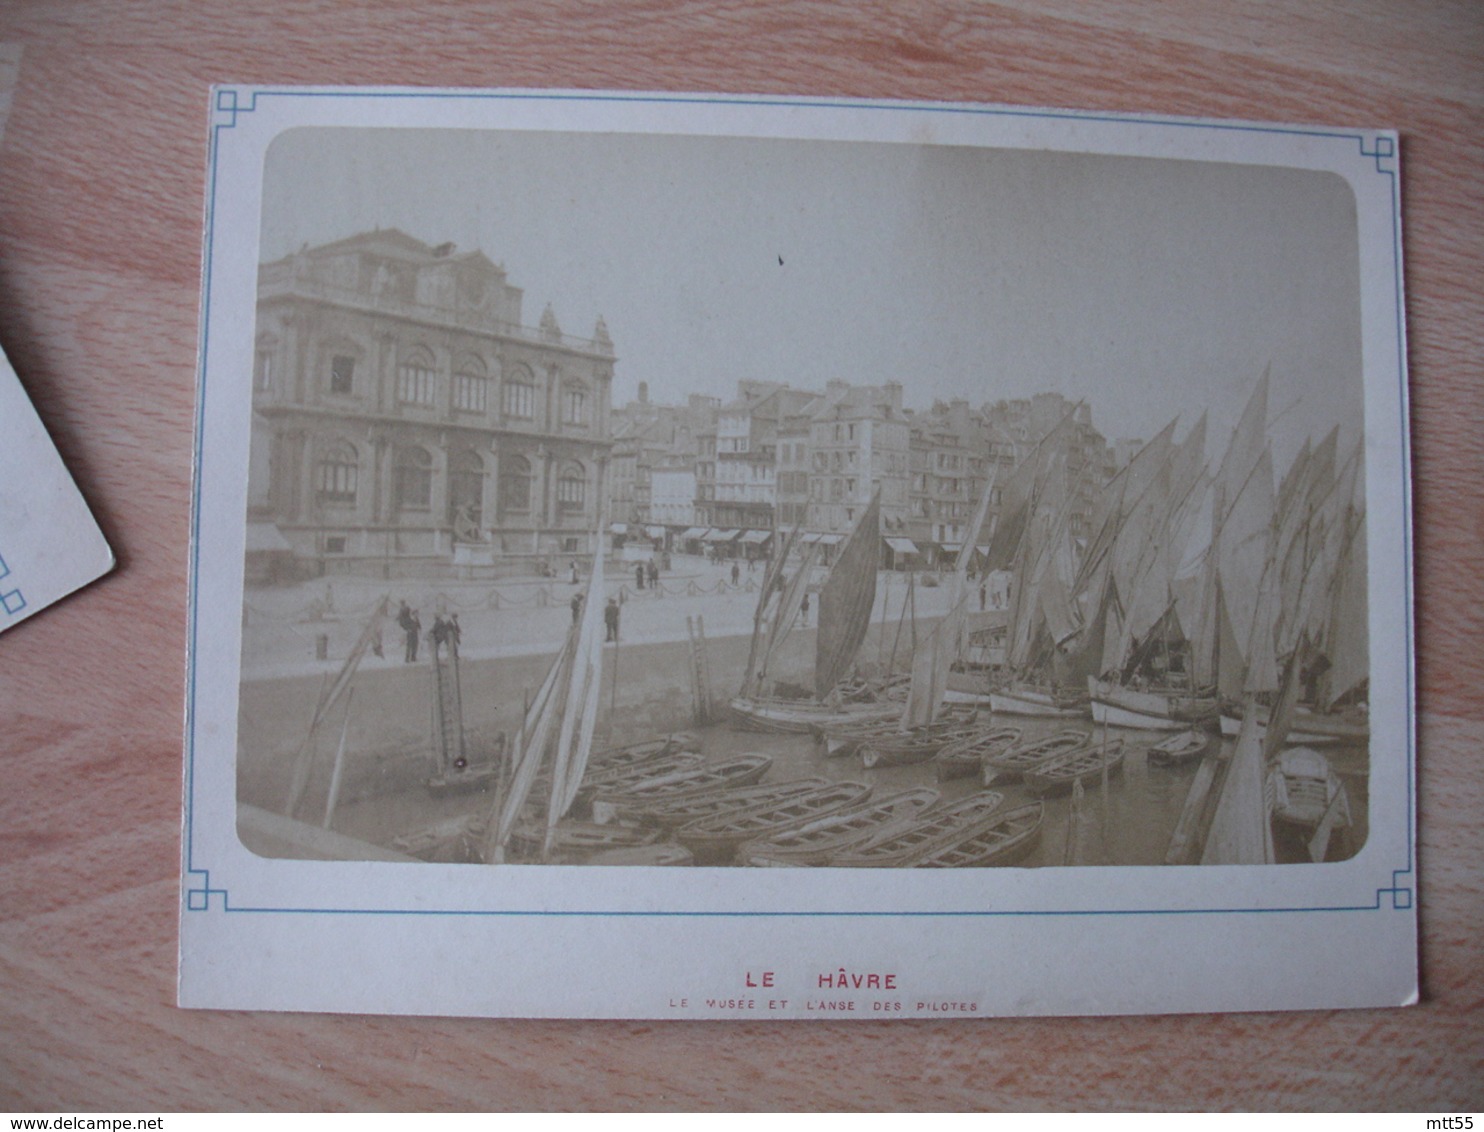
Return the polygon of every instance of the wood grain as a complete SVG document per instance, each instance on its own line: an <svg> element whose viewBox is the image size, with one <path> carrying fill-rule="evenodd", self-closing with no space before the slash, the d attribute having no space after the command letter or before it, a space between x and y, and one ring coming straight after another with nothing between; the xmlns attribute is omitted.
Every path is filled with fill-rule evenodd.
<svg viewBox="0 0 1484 1132"><path fill-rule="evenodd" d="M698 3L687 0L470 4L56 2L11 4L0 12L0 41L22 46L19 77L0 152L0 337L121 557L118 573L0 638L0 1106L21 1109L735 1109L1096 1108L1470 1109L1484 1101L1481 853L1484 591L1478 557L1484 546L1484 321L1479 282L1484 275L1484 9L1471 2L1277 2L1237 11L1215 0L1051 0L1045 3ZM185 598L207 88L214 81L659 89L965 100L1388 127L1401 129L1415 477L1421 907L1425 1002L1407 1011L874 1025L545 1023L181 1012L173 1004Z"/></svg>

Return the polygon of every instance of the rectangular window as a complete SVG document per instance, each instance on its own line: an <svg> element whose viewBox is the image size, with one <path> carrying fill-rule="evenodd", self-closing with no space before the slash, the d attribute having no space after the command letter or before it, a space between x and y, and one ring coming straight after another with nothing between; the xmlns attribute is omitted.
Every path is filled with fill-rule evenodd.
<svg viewBox="0 0 1484 1132"><path fill-rule="evenodd" d="M581 425L585 423L585 393L580 390L570 389L563 392L563 423L569 425Z"/></svg>
<svg viewBox="0 0 1484 1132"><path fill-rule="evenodd" d="M270 389L272 382L272 355L266 352L257 354L255 359L254 388L261 391Z"/></svg>
<svg viewBox="0 0 1484 1132"><path fill-rule="evenodd" d="M487 404L487 378L478 375L462 373L456 375L454 384L455 408L463 411L483 413Z"/></svg>
<svg viewBox="0 0 1484 1132"><path fill-rule="evenodd" d="M407 363L398 368L397 397L400 403L430 406L434 404L434 370L415 363Z"/></svg>
<svg viewBox="0 0 1484 1132"><path fill-rule="evenodd" d="M351 395L353 391L353 379L355 364L355 358L344 355L337 355L332 358L330 376L330 393L337 395Z"/></svg>
<svg viewBox="0 0 1484 1132"><path fill-rule="evenodd" d="M325 540L325 552L331 554L343 554L346 549L347 541L345 536L327 536Z"/></svg>
<svg viewBox="0 0 1484 1132"><path fill-rule="evenodd" d="M521 382L509 382L504 387L503 409L507 416L523 419L532 419L534 414L534 386Z"/></svg>

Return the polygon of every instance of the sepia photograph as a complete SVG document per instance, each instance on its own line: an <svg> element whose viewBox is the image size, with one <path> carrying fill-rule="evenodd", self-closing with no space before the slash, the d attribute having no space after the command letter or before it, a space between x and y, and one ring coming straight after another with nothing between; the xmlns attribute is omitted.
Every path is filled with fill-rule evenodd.
<svg viewBox="0 0 1484 1132"><path fill-rule="evenodd" d="M1398 1005L1416 998L1408 465L1396 136L1386 131L1105 116L988 106L575 92L217 88L208 174L183 814L180 1000L184 1006L528 1017L928 1017Z"/></svg>
<svg viewBox="0 0 1484 1132"><path fill-rule="evenodd" d="M1367 844L1372 778L1362 267L1355 191L1335 173L1280 165L1026 148L665 133L381 128L297 127L275 137L263 162L250 371L235 777L237 837L258 857L457 865L889 869L1310 864L1350 860Z"/></svg>

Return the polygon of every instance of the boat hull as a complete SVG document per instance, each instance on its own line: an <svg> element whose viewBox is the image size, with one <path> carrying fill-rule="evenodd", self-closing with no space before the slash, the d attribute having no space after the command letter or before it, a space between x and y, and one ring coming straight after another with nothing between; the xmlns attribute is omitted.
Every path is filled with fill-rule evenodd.
<svg viewBox="0 0 1484 1132"><path fill-rule="evenodd" d="M996 714L1016 715L1046 718L1074 718L1083 717L1087 714L1085 706L1070 706L1058 703L1051 694L1033 690L1006 688L993 691L990 695L991 710Z"/></svg>

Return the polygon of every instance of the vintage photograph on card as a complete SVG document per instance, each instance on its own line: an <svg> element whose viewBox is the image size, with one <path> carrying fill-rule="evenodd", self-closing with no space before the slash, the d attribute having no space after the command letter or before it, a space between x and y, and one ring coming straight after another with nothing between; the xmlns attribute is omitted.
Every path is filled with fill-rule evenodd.
<svg viewBox="0 0 1484 1132"><path fill-rule="evenodd" d="M193 914L235 911L227 880L235 867L257 910L395 912L396 931L441 933L406 911L498 915L562 905L627 915L823 909L938 914L1365 911L1394 920L1386 994L1405 999L1411 917L1411 732L1405 383L1394 135L968 108L563 95L216 91L204 325L182 967ZM528 1013L657 1013L603 999L542 1007ZM1006 1006L951 985L952 961L934 984L989 1012ZM1049 918L1034 928L1073 946L1074 922Z"/></svg>

